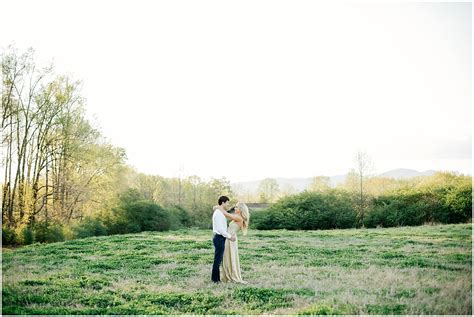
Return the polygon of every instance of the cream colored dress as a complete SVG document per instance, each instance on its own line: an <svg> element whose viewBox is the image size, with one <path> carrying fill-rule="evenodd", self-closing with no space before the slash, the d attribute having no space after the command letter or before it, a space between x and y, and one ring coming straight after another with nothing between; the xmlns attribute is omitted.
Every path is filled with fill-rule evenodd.
<svg viewBox="0 0 474 317"><path fill-rule="evenodd" d="M228 227L228 231L231 235L235 233L236 235L236 241L232 242L230 239L226 239L222 265L220 269L220 277L222 282L235 282L240 283L247 284L247 282L243 281L241 275L240 263L238 249L238 244L237 233L240 228L238 224L231 220Z"/></svg>

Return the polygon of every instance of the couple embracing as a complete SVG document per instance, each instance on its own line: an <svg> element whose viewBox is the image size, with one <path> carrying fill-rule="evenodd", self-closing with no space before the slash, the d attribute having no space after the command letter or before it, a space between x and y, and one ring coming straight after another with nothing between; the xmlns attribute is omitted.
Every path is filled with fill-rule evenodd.
<svg viewBox="0 0 474 317"><path fill-rule="evenodd" d="M250 217L248 208L243 202L238 202L235 207L231 208L230 213L227 211L230 206L230 199L226 196L221 196L218 200L218 206L214 206L214 211L212 220L213 226L213 242L215 249L211 280L216 283L223 281L224 282L234 282L246 284L248 283L242 280L238 250L237 232L240 230L246 235ZM231 220L228 226L226 218Z"/></svg>

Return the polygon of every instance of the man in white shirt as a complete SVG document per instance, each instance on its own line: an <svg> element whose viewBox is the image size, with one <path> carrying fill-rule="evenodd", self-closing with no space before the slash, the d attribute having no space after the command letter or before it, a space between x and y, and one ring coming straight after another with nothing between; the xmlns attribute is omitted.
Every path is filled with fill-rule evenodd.
<svg viewBox="0 0 474 317"><path fill-rule="evenodd" d="M211 280L216 283L220 282L220 275L219 268L222 261L225 247L225 238L229 239L234 242L236 239L235 235L229 234L227 230L227 222L226 218L222 212L228 209L230 203L230 199L226 196L221 196L218 200L218 208L214 212L212 220L213 228L213 243L215 248L214 261L213 263Z"/></svg>

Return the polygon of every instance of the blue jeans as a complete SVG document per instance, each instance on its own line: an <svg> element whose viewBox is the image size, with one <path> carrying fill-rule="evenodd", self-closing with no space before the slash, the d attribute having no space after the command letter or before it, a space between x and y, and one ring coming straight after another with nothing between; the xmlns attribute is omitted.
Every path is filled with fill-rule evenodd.
<svg viewBox="0 0 474 317"><path fill-rule="evenodd" d="M226 238L221 235L215 234L213 238L213 243L215 248L214 261L212 269L212 274L211 278L213 282L220 282L220 275L219 268L222 261L225 247L225 242Z"/></svg>

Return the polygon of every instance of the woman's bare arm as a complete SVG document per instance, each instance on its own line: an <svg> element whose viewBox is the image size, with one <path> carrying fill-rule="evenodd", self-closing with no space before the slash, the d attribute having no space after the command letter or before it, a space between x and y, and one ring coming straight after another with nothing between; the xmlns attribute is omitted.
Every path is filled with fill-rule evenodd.
<svg viewBox="0 0 474 317"><path fill-rule="evenodd" d="M231 214L226 211L223 211L224 216L236 222L241 222L243 220L240 216Z"/></svg>

